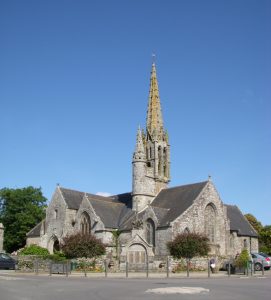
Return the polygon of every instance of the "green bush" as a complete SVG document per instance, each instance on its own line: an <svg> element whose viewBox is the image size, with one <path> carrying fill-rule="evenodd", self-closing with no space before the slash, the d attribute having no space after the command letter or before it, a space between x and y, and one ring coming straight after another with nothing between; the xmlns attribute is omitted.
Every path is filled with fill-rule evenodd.
<svg viewBox="0 0 271 300"><path fill-rule="evenodd" d="M22 249L20 252L20 255L34 255L43 256L47 256L49 255L49 251L45 248L32 244L34 245L31 245Z"/></svg>
<svg viewBox="0 0 271 300"><path fill-rule="evenodd" d="M47 256L45 257L53 261L58 262L66 260L66 257L64 253L60 251L55 251L55 253L54 254L50 254Z"/></svg>
<svg viewBox="0 0 271 300"><path fill-rule="evenodd" d="M204 235L199 234L195 233L181 233L176 236L174 240L167 243L167 246L171 255L175 258L179 259L182 258L190 259L196 256L206 256L210 250L208 238Z"/></svg>
<svg viewBox="0 0 271 300"><path fill-rule="evenodd" d="M236 266L241 269L242 268L246 268L247 264L250 260L250 256L248 250L244 249L243 249L240 255L236 258L235 263Z"/></svg>
<svg viewBox="0 0 271 300"><path fill-rule="evenodd" d="M89 258L97 257L106 253L106 247L102 242L102 241L98 239L93 235L89 234L85 234L75 233L75 234L68 236L67 236L63 238L63 242L61 246L61 249L68 259L69 258L78 258L82 257Z"/></svg>

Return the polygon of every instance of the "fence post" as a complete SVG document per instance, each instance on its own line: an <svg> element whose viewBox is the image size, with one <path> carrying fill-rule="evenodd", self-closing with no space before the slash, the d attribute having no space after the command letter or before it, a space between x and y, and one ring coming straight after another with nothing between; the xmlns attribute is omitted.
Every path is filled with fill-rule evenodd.
<svg viewBox="0 0 271 300"><path fill-rule="evenodd" d="M169 257L167 256L166 262L166 266L167 278L169 278Z"/></svg>
<svg viewBox="0 0 271 300"><path fill-rule="evenodd" d="M36 258L34 261L34 269L35 275L38 275L38 261Z"/></svg>
<svg viewBox="0 0 271 300"><path fill-rule="evenodd" d="M209 258L207 262L208 274L208 278L210 278L210 263Z"/></svg>
<svg viewBox="0 0 271 300"><path fill-rule="evenodd" d="M104 262L105 276L106 278L107 276L107 263L105 258Z"/></svg>
<svg viewBox="0 0 271 300"><path fill-rule="evenodd" d="M52 276L52 262L50 260L49 269L49 276Z"/></svg>
<svg viewBox="0 0 271 300"><path fill-rule="evenodd" d="M262 276L264 276L264 260L262 260Z"/></svg>
<svg viewBox="0 0 271 300"><path fill-rule="evenodd" d="M249 267L248 266L249 262L247 260L246 265L246 275L249 276Z"/></svg>
<svg viewBox="0 0 271 300"><path fill-rule="evenodd" d="M83 265L84 263L84 276L87 277L86 265L86 261L84 261Z"/></svg>
<svg viewBox="0 0 271 300"><path fill-rule="evenodd" d="M66 277L68 277L68 261L66 261Z"/></svg>
<svg viewBox="0 0 271 300"><path fill-rule="evenodd" d="M148 279L149 275L149 258L147 254L146 259L146 276Z"/></svg>
<svg viewBox="0 0 271 300"><path fill-rule="evenodd" d="M128 261L126 259L126 278L128 278Z"/></svg>
<svg viewBox="0 0 271 300"><path fill-rule="evenodd" d="M189 271L190 259L187 259L187 277L189 277L190 273L189 275Z"/></svg>

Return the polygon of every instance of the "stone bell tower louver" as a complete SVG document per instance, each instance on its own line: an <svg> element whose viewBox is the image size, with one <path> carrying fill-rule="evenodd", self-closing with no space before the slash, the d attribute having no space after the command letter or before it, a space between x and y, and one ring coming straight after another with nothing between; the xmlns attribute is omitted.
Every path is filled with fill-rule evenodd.
<svg viewBox="0 0 271 300"><path fill-rule="evenodd" d="M136 147L133 158L133 186L132 190L133 200L133 210L141 211L149 204L160 191L161 189L166 188L168 183L170 180L170 149L167 132L164 130L160 99L155 65L153 62L152 67L148 106L146 125L146 133L142 130L138 129Z"/></svg>

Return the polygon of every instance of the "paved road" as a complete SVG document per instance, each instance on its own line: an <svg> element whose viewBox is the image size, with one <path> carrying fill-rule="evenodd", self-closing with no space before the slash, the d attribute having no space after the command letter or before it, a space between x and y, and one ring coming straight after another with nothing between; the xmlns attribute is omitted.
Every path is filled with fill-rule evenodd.
<svg viewBox="0 0 271 300"><path fill-rule="evenodd" d="M15 275L8 272L0 272L0 300L97 300L148 299L162 300L167 299L171 300L176 299L195 300L193 299L208 300L237 300L270 300L271 290L271 278L270 273L263 278L259 277L255 278L240 278L236 277L224 278L225 277L206 279L202 278L194 279L179 279L173 278L165 279L161 278L151 279L135 279L101 278L67 277L57 276L36 276L19 274ZM179 293L198 292L198 294L164 294L167 292L175 292ZM156 294L158 288L163 294Z"/></svg>

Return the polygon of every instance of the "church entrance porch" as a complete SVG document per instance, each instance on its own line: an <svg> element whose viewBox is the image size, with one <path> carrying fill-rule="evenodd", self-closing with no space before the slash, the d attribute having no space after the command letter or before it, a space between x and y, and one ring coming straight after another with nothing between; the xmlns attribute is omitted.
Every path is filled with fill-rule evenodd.
<svg viewBox="0 0 271 300"><path fill-rule="evenodd" d="M48 245L47 250L48 248L49 253L52 254L58 251L60 251L60 245L59 241L56 236L52 236L52 237L49 242Z"/></svg>

